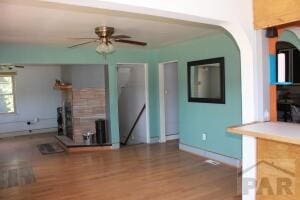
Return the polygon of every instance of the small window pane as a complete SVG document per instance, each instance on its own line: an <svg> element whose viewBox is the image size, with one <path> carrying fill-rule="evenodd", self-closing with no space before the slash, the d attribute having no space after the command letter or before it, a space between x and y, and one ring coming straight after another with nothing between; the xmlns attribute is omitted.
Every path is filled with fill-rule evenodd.
<svg viewBox="0 0 300 200"><path fill-rule="evenodd" d="M14 111L14 100L13 95L0 95L0 113L13 113Z"/></svg>
<svg viewBox="0 0 300 200"><path fill-rule="evenodd" d="M12 94L13 92L13 86L12 77L1 77L0 75L0 94Z"/></svg>

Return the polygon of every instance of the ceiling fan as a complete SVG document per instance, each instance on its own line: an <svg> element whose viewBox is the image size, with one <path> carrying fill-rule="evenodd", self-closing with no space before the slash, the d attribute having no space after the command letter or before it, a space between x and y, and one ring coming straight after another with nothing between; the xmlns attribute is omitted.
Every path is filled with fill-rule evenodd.
<svg viewBox="0 0 300 200"><path fill-rule="evenodd" d="M0 71L14 70L16 68L24 68L24 66L17 65L7 64L0 64Z"/></svg>
<svg viewBox="0 0 300 200"><path fill-rule="evenodd" d="M113 35L115 30L114 27L101 26L95 28L95 34L99 37L93 38L74 38L76 39L80 39L91 40L89 41L69 46L69 48L73 48L91 43L98 42L99 44L97 48L96 49L97 52L104 55L109 54L114 52L113 42L125 43L134 45L145 46L148 44L145 42L131 40L127 40L132 37L125 35Z"/></svg>

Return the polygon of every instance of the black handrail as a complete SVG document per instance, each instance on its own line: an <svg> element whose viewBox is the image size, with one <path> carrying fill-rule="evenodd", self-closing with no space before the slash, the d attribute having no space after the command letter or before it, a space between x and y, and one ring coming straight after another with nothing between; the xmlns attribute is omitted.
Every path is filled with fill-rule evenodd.
<svg viewBox="0 0 300 200"><path fill-rule="evenodd" d="M132 127L129 132L128 136L126 138L125 142L122 143L121 141L121 145L126 145L133 132L133 131L135 128L138 122L144 111L146 107L146 105L144 104L140 112L139 113L139 114L136 119Z"/></svg>

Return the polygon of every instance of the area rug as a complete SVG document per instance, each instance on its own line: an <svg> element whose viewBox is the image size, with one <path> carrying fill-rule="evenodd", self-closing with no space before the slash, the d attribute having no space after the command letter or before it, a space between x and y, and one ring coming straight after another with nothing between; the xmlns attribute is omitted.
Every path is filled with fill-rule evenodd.
<svg viewBox="0 0 300 200"><path fill-rule="evenodd" d="M12 187L21 186L33 183L36 181L33 170L31 166L24 166L8 167L4 167L0 166L0 190L3 189ZM0 197L1 199L1 194Z"/></svg>
<svg viewBox="0 0 300 200"><path fill-rule="evenodd" d="M41 144L37 145L38 148L40 152L44 155L57 153L61 153L65 151L58 143L48 143L44 144Z"/></svg>

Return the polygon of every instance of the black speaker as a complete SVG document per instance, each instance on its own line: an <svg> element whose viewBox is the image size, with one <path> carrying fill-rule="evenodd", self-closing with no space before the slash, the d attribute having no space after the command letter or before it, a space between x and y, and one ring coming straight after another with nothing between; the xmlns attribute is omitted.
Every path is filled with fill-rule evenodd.
<svg viewBox="0 0 300 200"><path fill-rule="evenodd" d="M270 27L266 29L266 37L269 38L273 38L278 36L278 32L276 27Z"/></svg>
<svg viewBox="0 0 300 200"><path fill-rule="evenodd" d="M98 144L107 144L109 140L108 135L106 128L106 120L102 119L100 119L95 121L96 131L96 140Z"/></svg>

